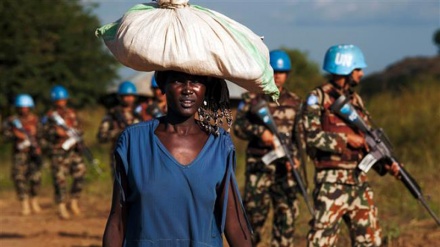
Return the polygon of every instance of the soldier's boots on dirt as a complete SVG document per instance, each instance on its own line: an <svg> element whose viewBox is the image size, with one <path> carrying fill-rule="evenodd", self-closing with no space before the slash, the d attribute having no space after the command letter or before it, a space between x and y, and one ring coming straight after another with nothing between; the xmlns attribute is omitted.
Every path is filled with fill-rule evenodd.
<svg viewBox="0 0 440 247"><path fill-rule="evenodd" d="M67 208L65 203L60 203L58 204L59 214L60 218L65 220L70 219L70 215L67 210Z"/></svg>
<svg viewBox="0 0 440 247"><path fill-rule="evenodd" d="M25 198L21 201L22 207L22 212L21 212L23 216L27 216L31 214L30 203L28 198L27 197Z"/></svg>
<svg viewBox="0 0 440 247"><path fill-rule="evenodd" d="M72 199L70 202L70 208L73 214L77 216L81 214L81 212L78 204L78 200L76 199Z"/></svg>
<svg viewBox="0 0 440 247"><path fill-rule="evenodd" d="M39 204L37 197L32 197L30 203L32 209L34 213L40 213L42 210Z"/></svg>

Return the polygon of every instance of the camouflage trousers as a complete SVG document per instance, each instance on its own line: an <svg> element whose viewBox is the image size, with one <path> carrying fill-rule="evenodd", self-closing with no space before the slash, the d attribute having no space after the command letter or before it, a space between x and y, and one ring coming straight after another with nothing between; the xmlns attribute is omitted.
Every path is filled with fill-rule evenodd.
<svg viewBox="0 0 440 247"><path fill-rule="evenodd" d="M74 150L66 151L59 149L53 150L51 157L51 165L52 175L55 193L55 200L57 203L66 202L67 198L67 191L68 175L70 174L72 178L72 183L70 193L71 198L79 198L81 192L83 188L85 174L86 172L86 167L81 154Z"/></svg>
<svg viewBox="0 0 440 247"><path fill-rule="evenodd" d="M311 229L308 234L308 246L324 247L335 246L341 221L344 220L348 226L352 242L352 246L360 247L361 246L381 246L381 231L377 217L377 209L374 205L373 200L373 193L368 183L363 183L359 185L342 184L334 183L322 183L317 185L314 191L315 215L315 219L311 221Z"/></svg>
<svg viewBox="0 0 440 247"><path fill-rule="evenodd" d="M244 198L244 205L252 227L254 231L253 247L262 241L261 236L264 229L263 228L269 212L271 203L273 208L273 218L271 246L275 247L282 246L293 246L293 241L295 229L294 225L296 217L298 216L298 202L296 198L296 187L293 178L288 174L284 163L274 164L267 166L257 159L250 157L247 160L246 180Z"/></svg>
<svg viewBox="0 0 440 247"><path fill-rule="evenodd" d="M41 182L41 168L42 164L38 160L41 156L37 158L33 157L27 152L17 152L13 154L13 159L11 173L11 177L14 183L17 195L19 200L22 200L29 196L32 197L37 196L38 192Z"/></svg>

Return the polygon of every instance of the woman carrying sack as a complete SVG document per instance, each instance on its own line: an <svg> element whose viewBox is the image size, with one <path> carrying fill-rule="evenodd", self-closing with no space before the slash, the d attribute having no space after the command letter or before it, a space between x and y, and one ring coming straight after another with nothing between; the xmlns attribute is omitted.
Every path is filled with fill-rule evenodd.
<svg viewBox="0 0 440 247"><path fill-rule="evenodd" d="M224 228L226 237L231 246L251 246L251 234L243 212L239 194L234 176L235 150L229 134L217 125L210 124L209 118L214 118L213 122L220 123L223 116L230 123L231 117L226 102L217 105L218 92L214 92L213 88L222 88L224 98L228 97L226 84L223 80L171 71L157 73L160 87L166 93L169 110L166 116L130 127L122 133L115 150L117 179L114 188L112 208L104 236L104 246L121 246L125 239L125 246L222 246L222 233ZM195 114L199 111L201 120L195 119ZM219 117L215 116L212 112L219 112Z"/></svg>
<svg viewBox="0 0 440 247"><path fill-rule="evenodd" d="M98 34L103 37L107 45L119 61L133 68L149 71L154 70L158 71L156 77L159 87L166 95L168 111L166 116L130 126L120 135L115 149L116 167L116 176L113 192L112 207L104 234L103 246L195 246L223 246L223 233L230 246L251 246L251 230L244 211L235 177L235 148L228 132L221 127L225 121L229 129L233 121L229 107L229 93L224 79L228 79L254 92L266 92L276 99L278 92L273 81L273 72L270 68L267 49L259 38L244 27L234 22L234 27L224 22L226 17L221 16L226 29L231 27L230 34L241 38L236 41L246 45L240 49L243 57L252 58L258 68L248 69L254 73L239 74L230 66L234 64L251 63L246 61L234 60L226 56L216 57L216 61L212 61L218 46L195 39L194 28L200 21L199 11L205 13L205 22L213 22L213 18L219 18L220 14L185 3L175 3L167 1L136 6L117 22L98 30ZM173 32L161 40L154 41L154 45L144 42L135 43L134 40L150 40L158 37L143 31L147 29L154 32L150 25L157 27L176 22L182 23L181 18L187 21L192 18L199 18L199 22L190 21L193 25L180 25L181 30ZM171 35L179 35L182 39L177 48L166 50ZM134 24L144 23L145 28L130 29ZM187 50L181 57L174 54L176 50ZM157 51L157 42L162 42L162 54ZM151 15L155 16L156 23L146 21ZM228 50L227 46L219 50ZM190 44L198 43L198 47ZM154 61L159 55L161 59Z"/></svg>

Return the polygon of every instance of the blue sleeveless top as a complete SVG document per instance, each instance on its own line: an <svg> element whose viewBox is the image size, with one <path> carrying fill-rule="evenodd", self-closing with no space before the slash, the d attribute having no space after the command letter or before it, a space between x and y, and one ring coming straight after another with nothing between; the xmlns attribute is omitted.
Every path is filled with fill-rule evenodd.
<svg viewBox="0 0 440 247"><path fill-rule="evenodd" d="M150 247L154 246L173 247L194 247L223 246L222 234L224 229L229 182L225 183L224 188L216 189L225 181L232 181L234 187L233 191L240 196L234 174L235 166L235 148L228 133L222 129L217 137L211 135L198 155L189 165L182 165L172 156L154 133L159 122L156 118L152 120L129 126L119 137L114 153L121 158L128 180L129 194L122 193L121 197L129 206L124 246L135 247ZM222 191L226 191L224 201L218 204ZM215 207L216 203L222 207Z"/></svg>

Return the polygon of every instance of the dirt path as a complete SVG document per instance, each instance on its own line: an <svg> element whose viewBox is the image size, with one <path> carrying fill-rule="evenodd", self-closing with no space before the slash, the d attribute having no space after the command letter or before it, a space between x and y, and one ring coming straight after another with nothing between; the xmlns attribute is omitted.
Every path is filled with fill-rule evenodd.
<svg viewBox="0 0 440 247"><path fill-rule="evenodd" d="M44 210L41 214L25 217L20 215L20 205L13 193L8 193L0 195L0 247L21 247L25 246L42 247L94 247L101 246L101 239L109 209L109 195L104 198L95 198L85 196L82 201L82 208L90 209L79 217L75 217L70 220L61 220L57 217L55 205L52 198L46 197L41 199L41 203ZM401 228L394 238L389 240L384 246L403 247L440 246L440 228L436 227L432 220L409 222ZM339 242L339 246L349 246L349 241L342 236ZM298 236L296 246L306 246L302 236Z"/></svg>
<svg viewBox="0 0 440 247"><path fill-rule="evenodd" d="M20 215L20 203L15 199L15 195L11 194L13 200L7 200L7 198L0 198L0 247L19 247L23 246L46 247L84 247L101 246L101 239L109 208L105 206L109 203L96 203L90 200L84 200L82 204L82 208L93 208L93 211L87 212L80 216L67 220L61 220L57 217L55 204L53 202L52 198L41 198L41 205L43 209L42 213L25 217Z"/></svg>

